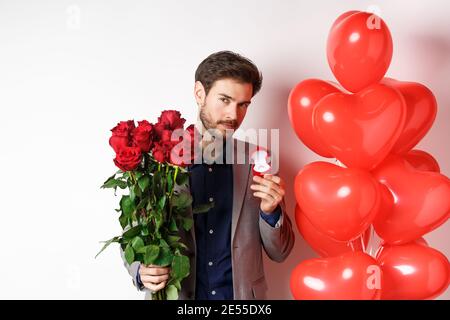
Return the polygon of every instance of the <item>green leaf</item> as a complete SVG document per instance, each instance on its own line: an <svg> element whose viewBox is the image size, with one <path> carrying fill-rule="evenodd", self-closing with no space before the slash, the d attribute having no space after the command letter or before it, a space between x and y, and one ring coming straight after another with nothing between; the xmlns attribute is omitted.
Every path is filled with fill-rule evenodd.
<svg viewBox="0 0 450 320"><path fill-rule="evenodd" d="M209 211L210 209L214 207L214 202L210 202L212 203L209 203L198 205L194 208L193 207L192 213L195 214L205 213Z"/></svg>
<svg viewBox="0 0 450 320"><path fill-rule="evenodd" d="M135 176L138 181L139 179L139 178L143 176L143 173L139 171L135 171Z"/></svg>
<svg viewBox="0 0 450 320"><path fill-rule="evenodd" d="M169 248L170 248L169 244L163 239L160 239L160 247Z"/></svg>
<svg viewBox="0 0 450 320"><path fill-rule="evenodd" d="M149 234L148 226L146 226L142 228L141 233L142 236L148 236Z"/></svg>
<svg viewBox="0 0 450 320"><path fill-rule="evenodd" d="M165 290L166 294L167 301L168 300L177 300L178 298L178 288L173 285L168 285Z"/></svg>
<svg viewBox="0 0 450 320"><path fill-rule="evenodd" d="M108 188L106 187L104 186L107 185L110 181L115 179L116 173L115 173L106 180L101 187L102 188Z"/></svg>
<svg viewBox="0 0 450 320"><path fill-rule="evenodd" d="M187 183L188 182L189 174L188 172L186 173L179 172L176 179L176 184L179 185L183 185Z"/></svg>
<svg viewBox="0 0 450 320"><path fill-rule="evenodd" d="M181 289L181 285L180 280L176 279L173 281L173 285L180 291Z"/></svg>
<svg viewBox="0 0 450 320"><path fill-rule="evenodd" d="M143 208L145 208L148 202L149 202L149 198L148 197L144 197L143 200L142 198L136 208L136 211L138 211Z"/></svg>
<svg viewBox="0 0 450 320"><path fill-rule="evenodd" d="M139 185L136 184L133 188L134 192L137 197L141 197L142 193L141 189L140 189Z"/></svg>
<svg viewBox="0 0 450 320"><path fill-rule="evenodd" d="M173 184L173 179L171 171L169 171L169 175L167 177L167 188L168 190L172 190Z"/></svg>
<svg viewBox="0 0 450 320"><path fill-rule="evenodd" d="M159 197L158 203L158 207L160 211L162 211L165 205L166 201L166 195L163 195L160 199Z"/></svg>
<svg viewBox="0 0 450 320"><path fill-rule="evenodd" d="M138 236L136 236L131 242L131 244L134 250L138 251L140 248L144 247L144 241Z"/></svg>
<svg viewBox="0 0 450 320"><path fill-rule="evenodd" d="M135 209L135 205L134 201L131 200L130 196L124 195L126 196L122 196L122 198L120 202L120 206L122 211L126 216L130 216L133 212Z"/></svg>
<svg viewBox="0 0 450 320"><path fill-rule="evenodd" d="M126 182L118 179L114 179L114 178L115 175L107 179L101 187L102 188L115 188L119 187L123 189L127 186Z"/></svg>
<svg viewBox="0 0 450 320"><path fill-rule="evenodd" d="M126 215L122 213L119 218L119 221L121 225L122 229L126 229L125 228L127 225L128 220Z"/></svg>
<svg viewBox="0 0 450 320"><path fill-rule="evenodd" d="M160 197L163 195L164 195L164 191L162 187L162 173L158 171L153 175L153 183L152 187L154 188L154 192L155 196L159 198Z"/></svg>
<svg viewBox="0 0 450 320"><path fill-rule="evenodd" d="M180 236L170 235L168 235L167 238L168 244L170 244L172 246L178 242L181 238Z"/></svg>
<svg viewBox="0 0 450 320"><path fill-rule="evenodd" d="M175 218L173 217L172 217L169 224L169 231L173 232L177 232L178 230L178 229Z"/></svg>
<svg viewBox="0 0 450 320"><path fill-rule="evenodd" d="M133 238L140 234L141 230L141 226L139 225L138 225L131 228L124 233L123 233L122 237L128 240L134 239Z"/></svg>
<svg viewBox="0 0 450 320"><path fill-rule="evenodd" d="M183 228L185 231L189 231L192 228L193 224L193 219L191 218L182 218L182 224Z"/></svg>
<svg viewBox="0 0 450 320"><path fill-rule="evenodd" d="M144 259L144 264L147 265L154 264L154 263L160 252L160 248L156 245L148 245L150 246L146 246L146 249Z"/></svg>
<svg viewBox="0 0 450 320"><path fill-rule="evenodd" d="M132 247L128 244L125 250L125 260L126 260L128 264L132 264L134 261L134 251Z"/></svg>
<svg viewBox="0 0 450 320"><path fill-rule="evenodd" d="M150 177L147 175L145 175L140 178L139 177L138 184L139 186L143 193L145 190L149 185L150 181Z"/></svg>
<svg viewBox="0 0 450 320"><path fill-rule="evenodd" d="M130 200L134 203L135 199L136 199L136 195L135 191L133 187L130 188L129 196Z"/></svg>
<svg viewBox="0 0 450 320"><path fill-rule="evenodd" d="M170 249L165 247L161 247L160 250L159 254L157 258L154 262L155 265L162 266L162 267L167 266L171 264L173 259L173 255Z"/></svg>
<svg viewBox="0 0 450 320"><path fill-rule="evenodd" d="M161 215L155 215L155 229L158 230L159 230L163 223L163 219L162 219Z"/></svg>
<svg viewBox="0 0 450 320"><path fill-rule="evenodd" d="M101 250L99 251L95 257L96 259L97 257L101 253L111 244L115 242L119 242L120 238L121 237L115 237L109 240L101 242L104 243L105 243Z"/></svg>
<svg viewBox="0 0 450 320"><path fill-rule="evenodd" d="M171 272L175 278L179 279L183 279L189 275L190 269L189 258L186 256L182 255L178 255L173 257L172 268Z"/></svg>
<svg viewBox="0 0 450 320"><path fill-rule="evenodd" d="M172 206L181 209L185 209L189 207L192 203L192 197L190 193L191 192L184 191L186 192L182 192L174 194L171 199Z"/></svg>

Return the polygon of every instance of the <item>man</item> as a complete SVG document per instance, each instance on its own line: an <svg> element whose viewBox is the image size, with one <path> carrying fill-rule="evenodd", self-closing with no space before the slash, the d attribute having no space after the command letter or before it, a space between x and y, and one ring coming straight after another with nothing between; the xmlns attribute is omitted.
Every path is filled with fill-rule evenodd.
<svg viewBox="0 0 450 320"><path fill-rule="evenodd" d="M252 174L250 163L236 163L236 159L241 153L229 134L230 130L237 130L243 121L252 98L261 89L262 77L256 66L249 60L233 52L221 51L208 56L198 67L196 72L194 93L199 109L199 114L196 129L203 134L201 142L203 149L211 143L211 132L224 138L224 152L214 152L213 156L200 163L196 162L189 166L190 176L188 187L193 197L193 206L210 202L215 204L208 212L194 215L194 226L189 233L181 234L183 242L188 245L191 268L190 274L181 284L180 299L265 299L267 287L263 271L262 248L273 261L281 262L289 255L294 243L294 236L290 220L286 212L284 201L285 190L283 180L273 172L260 177ZM151 294L165 287L170 277L170 268L140 265L136 262L130 266L124 262L138 289L147 291L146 298L151 299ZM243 155L248 156L250 148L247 142ZM232 158L232 163L223 160Z"/></svg>

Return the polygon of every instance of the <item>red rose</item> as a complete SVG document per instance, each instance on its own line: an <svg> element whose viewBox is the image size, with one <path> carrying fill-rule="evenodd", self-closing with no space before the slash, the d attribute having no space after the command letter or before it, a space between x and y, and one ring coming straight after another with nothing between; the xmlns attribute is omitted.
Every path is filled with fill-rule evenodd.
<svg viewBox="0 0 450 320"><path fill-rule="evenodd" d="M144 119L143 121L138 122L138 126L133 132L133 146L136 146L141 148L142 152L148 153L150 150L152 146L153 142L153 125Z"/></svg>
<svg viewBox="0 0 450 320"><path fill-rule="evenodd" d="M170 142L171 140L172 132L174 131L168 130L163 130L161 133L160 137L160 141L165 142Z"/></svg>
<svg viewBox="0 0 450 320"><path fill-rule="evenodd" d="M130 171L136 169L141 162L142 158L142 152L140 147L130 147L126 146L120 148L116 155L114 162L118 168L125 172L126 171Z"/></svg>
<svg viewBox="0 0 450 320"><path fill-rule="evenodd" d="M186 129L183 133L182 139L179 141L173 141L174 148L178 143L183 142L183 144L179 146L174 150L170 154L170 161L172 164L184 167L194 162L194 157L195 155L194 150L196 145L194 139L195 130L195 126L193 124L186 128ZM186 155L184 154L184 150L190 154Z"/></svg>
<svg viewBox="0 0 450 320"><path fill-rule="evenodd" d="M152 150L153 157L159 162L163 163L164 162L169 161L171 149L173 148L173 143L169 141L158 141L160 142L155 142L155 143Z"/></svg>
<svg viewBox="0 0 450 320"><path fill-rule="evenodd" d="M133 120L128 120L130 121L121 121L117 126L112 129L111 128L112 134L112 135L109 141L110 146L113 148L116 153L118 152L120 148L129 146L131 141L131 137L132 133L135 128L135 125Z"/></svg>
<svg viewBox="0 0 450 320"><path fill-rule="evenodd" d="M158 122L164 124L165 128L172 131L178 129L182 129L186 120L182 118L180 112L175 110L167 110L162 112L160 117L158 118Z"/></svg>
<svg viewBox="0 0 450 320"><path fill-rule="evenodd" d="M160 118L159 116L158 121L155 125L154 129L159 138L161 138L164 130L168 130L173 131L177 129L182 129L186 120L182 118L180 112L175 110L167 110L162 112Z"/></svg>

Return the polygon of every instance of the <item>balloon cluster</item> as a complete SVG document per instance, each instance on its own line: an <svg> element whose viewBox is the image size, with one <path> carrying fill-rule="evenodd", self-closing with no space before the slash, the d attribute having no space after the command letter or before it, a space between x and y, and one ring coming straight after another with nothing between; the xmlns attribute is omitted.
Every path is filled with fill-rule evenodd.
<svg viewBox="0 0 450 320"><path fill-rule="evenodd" d="M315 153L328 158L335 158L338 165L321 161L310 163L300 170L295 179L295 194L297 202L295 216L298 229L304 238L321 257L301 262L291 273L290 288L295 299L432 299L445 291L450 282L450 264L445 255L430 247L422 237L447 221L450 215L450 180L441 174L437 161L429 154L420 150L410 150L425 136L436 118L437 104L433 93L421 83L404 82L384 77L392 59L393 45L389 29L380 17L367 12L351 11L340 16L331 27L327 43L328 64L339 83L309 78L296 85L289 95L288 111L291 124L300 140ZM382 240L375 254L371 256L366 248L373 229Z"/></svg>

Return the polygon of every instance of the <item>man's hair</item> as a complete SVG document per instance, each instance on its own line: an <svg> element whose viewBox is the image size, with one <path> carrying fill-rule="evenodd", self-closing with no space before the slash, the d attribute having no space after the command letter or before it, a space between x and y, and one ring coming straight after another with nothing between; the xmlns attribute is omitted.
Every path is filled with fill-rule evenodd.
<svg viewBox="0 0 450 320"><path fill-rule="evenodd" d="M195 81L200 81L204 87L206 95L208 94L215 81L228 78L236 80L243 83L251 83L253 88L252 95L253 96L260 90L262 83L262 75L254 63L249 59L231 51L221 51L212 54L200 63L195 73Z"/></svg>

